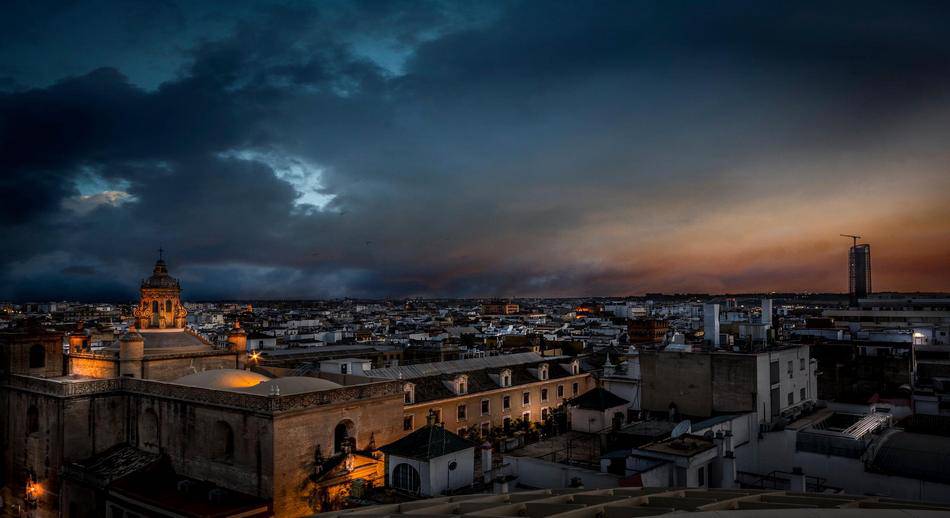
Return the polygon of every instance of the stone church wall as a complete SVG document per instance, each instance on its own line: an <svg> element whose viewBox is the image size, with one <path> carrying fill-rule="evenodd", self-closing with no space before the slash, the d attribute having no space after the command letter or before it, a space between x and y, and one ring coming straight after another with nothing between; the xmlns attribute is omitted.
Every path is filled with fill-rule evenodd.
<svg viewBox="0 0 950 518"><path fill-rule="evenodd" d="M113 378L118 376L118 359L99 357L74 353L68 356L68 373L74 375L84 376L103 379L108 378Z"/></svg>
<svg viewBox="0 0 950 518"><path fill-rule="evenodd" d="M279 516L300 516L314 513L308 502L309 493L302 491L308 476L313 473L316 445L320 445L324 458L334 454L334 431L337 425L347 420L351 423L358 450L366 449L372 437L378 447L398 439L402 434L402 395L400 391L391 395L370 400L355 400L350 403L338 403L305 412L296 412L274 417L274 464L275 468L274 487L274 511Z"/></svg>

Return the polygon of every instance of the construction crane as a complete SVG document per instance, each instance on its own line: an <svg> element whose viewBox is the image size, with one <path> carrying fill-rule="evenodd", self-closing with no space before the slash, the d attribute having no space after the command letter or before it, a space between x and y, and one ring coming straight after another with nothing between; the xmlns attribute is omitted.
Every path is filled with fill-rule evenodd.
<svg viewBox="0 0 950 518"><path fill-rule="evenodd" d="M861 236L853 235L840 234L841 237L845 237L850 238L853 240L853 245L855 248L857 244L857 240L861 238Z"/></svg>

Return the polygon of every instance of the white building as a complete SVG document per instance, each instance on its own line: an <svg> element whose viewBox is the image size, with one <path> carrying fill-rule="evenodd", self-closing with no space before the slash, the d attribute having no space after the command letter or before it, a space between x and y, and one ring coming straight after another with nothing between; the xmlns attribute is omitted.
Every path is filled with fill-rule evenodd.
<svg viewBox="0 0 950 518"><path fill-rule="evenodd" d="M427 496L438 495L471 486L474 481L474 445L441 426L434 424L434 418L430 416L429 424L380 449L386 454L386 466L387 486L412 495Z"/></svg>

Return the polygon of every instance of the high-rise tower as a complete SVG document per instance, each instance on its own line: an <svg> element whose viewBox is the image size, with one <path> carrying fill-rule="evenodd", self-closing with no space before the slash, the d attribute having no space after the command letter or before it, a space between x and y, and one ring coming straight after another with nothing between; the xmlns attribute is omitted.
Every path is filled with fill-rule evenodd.
<svg viewBox="0 0 950 518"><path fill-rule="evenodd" d="M851 248L849 254L849 288L850 302L852 306L858 306L858 299L867 298L871 293L872 288L871 279L871 265L870 244L854 244Z"/></svg>

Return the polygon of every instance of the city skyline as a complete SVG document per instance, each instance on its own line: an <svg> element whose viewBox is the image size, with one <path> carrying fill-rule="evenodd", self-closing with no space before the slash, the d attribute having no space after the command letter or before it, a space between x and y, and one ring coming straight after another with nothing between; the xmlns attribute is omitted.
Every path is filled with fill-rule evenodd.
<svg viewBox="0 0 950 518"><path fill-rule="evenodd" d="M873 246L874 292L950 291L950 217L946 127L950 119L950 42L943 36L950 12L943 4L870 2L691 5L638 3L464 3L401 3L139 4L103 2L96 6L13 4L0 38L0 233L0 300L130 300L161 247L190 300L441 297L551 297L618 296L648 293L847 292L848 242L839 234L856 233Z"/></svg>

